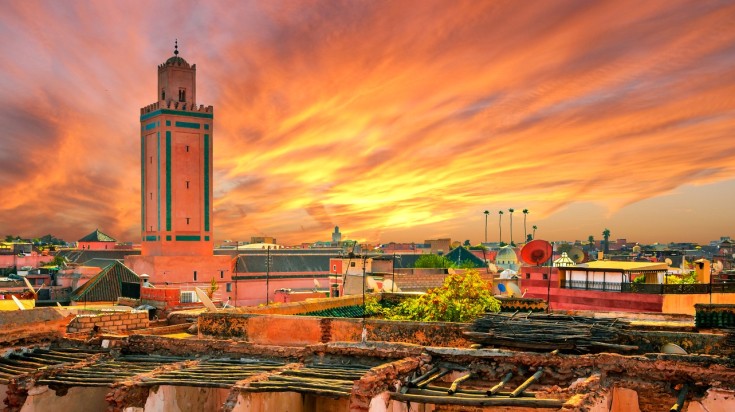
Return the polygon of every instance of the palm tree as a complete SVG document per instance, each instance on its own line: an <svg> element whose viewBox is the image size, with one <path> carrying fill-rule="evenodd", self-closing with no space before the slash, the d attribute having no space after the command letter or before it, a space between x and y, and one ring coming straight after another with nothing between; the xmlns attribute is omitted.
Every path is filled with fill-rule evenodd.
<svg viewBox="0 0 735 412"><path fill-rule="evenodd" d="M526 220L527 222L527 216L529 212L529 210L527 209L523 209L522 212L524 215L524 239L526 239L528 238L527 231Z"/></svg>
<svg viewBox="0 0 735 412"><path fill-rule="evenodd" d="M605 245L604 248L604 252L606 256L609 252L609 244L610 230L607 228L605 228L602 234L604 238Z"/></svg>
<svg viewBox="0 0 735 412"><path fill-rule="evenodd" d="M487 230L488 216L490 212L487 210L484 211L485 217L485 243L487 243Z"/></svg>
<svg viewBox="0 0 735 412"><path fill-rule="evenodd" d="M532 226L533 232L533 239L535 239L535 233L538 227L536 226L538 225L534 225Z"/></svg>
<svg viewBox="0 0 735 412"><path fill-rule="evenodd" d="M505 213L501 210L498 211L499 217L499 234L500 242L501 246L503 244L502 239L502 215Z"/></svg>
<svg viewBox="0 0 735 412"><path fill-rule="evenodd" d="M515 246L515 245L513 241L513 216L514 210L513 208L509 208L510 218L510 244L511 246Z"/></svg>

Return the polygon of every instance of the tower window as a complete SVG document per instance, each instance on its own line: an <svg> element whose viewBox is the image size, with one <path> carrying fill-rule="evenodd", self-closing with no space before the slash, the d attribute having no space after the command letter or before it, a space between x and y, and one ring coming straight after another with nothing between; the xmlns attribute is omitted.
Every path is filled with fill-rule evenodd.
<svg viewBox="0 0 735 412"><path fill-rule="evenodd" d="M186 152L189 152L189 145L186 145Z"/></svg>
<svg viewBox="0 0 735 412"><path fill-rule="evenodd" d="M186 187L188 190L189 186L189 182L191 182L187 180L185 183L186 183Z"/></svg>
<svg viewBox="0 0 735 412"><path fill-rule="evenodd" d="M188 216L186 219L186 224L188 225L190 223L190 219Z"/></svg>
<svg viewBox="0 0 735 412"><path fill-rule="evenodd" d="M180 88L179 91L179 102L185 102L186 100L186 89L184 88Z"/></svg>
<svg viewBox="0 0 735 412"><path fill-rule="evenodd" d="M224 271L222 270L220 270L220 278L223 279L224 277Z"/></svg>
<svg viewBox="0 0 735 412"><path fill-rule="evenodd" d="M162 90L161 95L161 100L165 100L165 90Z"/></svg>
<svg viewBox="0 0 735 412"><path fill-rule="evenodd" d="M231 283L226 283L226 292L231 292L232 290L231 291L232 287L231 289Z"/></svg>
<svg viewBox="0 0 735 412"><path fill-rule="evenodd" d="M148 193L150 194L150 200L152 200L152 192Z"/></svg>
<svg viewBox="0 0 735 412"><path fill-rule="evenodd" d="M153 162L153 158L154 157L150 156L150 164L154 163Z"/></svg>
<svg viewBox="0 0 735 412"><path fill-rule="evenodd" d="M197 271L194 271L193 274L193 280L196 281L197 281Z"/></svg>

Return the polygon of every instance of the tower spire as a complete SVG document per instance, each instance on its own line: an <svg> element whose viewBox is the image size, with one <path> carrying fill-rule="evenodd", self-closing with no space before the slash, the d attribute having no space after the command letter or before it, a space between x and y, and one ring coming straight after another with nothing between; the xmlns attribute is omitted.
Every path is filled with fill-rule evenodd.
<svg viewBox="0 0 735 412"><path fill-rule="evenodd" d="M175 39L175 46L174 55L177 56L178 56L179 53L178 48L178 41L179 40Z"/></svg>

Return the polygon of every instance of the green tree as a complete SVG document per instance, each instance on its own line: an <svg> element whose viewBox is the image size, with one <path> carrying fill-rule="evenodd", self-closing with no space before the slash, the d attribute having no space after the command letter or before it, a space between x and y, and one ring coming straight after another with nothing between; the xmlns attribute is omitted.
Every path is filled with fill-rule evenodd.
<svg viewBox="0 0 735 412"><path fill-rule="evenodd" d="M513 208L509 208L510 220L510 244L511 246L515 246L515 244L513 240L513 216L514 210Z"/></svg>
<svg viewBox="0 0 735 412"><path fill-rule="evenodd" d="M527 209L523 209L522 212L524 216L524 237L526 240L527 241L529 240L527 232L527 224L526 226L527 220L527 215L529 214L529 210Z"/></svg>
<svg viewBox="0 0 735 412"><path fill-rule="evenodd" d="M414 264L414 268L450 268L454 266L452 262L444 256L441 256L433 254L424 254L419 257Z"/></svg>
<svg viewBox="0 0 735 412"><path fill-rule="evenodd" d="M209 288L207 290L207 294L210 299L212 299L214 295L217 291L219 288L219 286L214 276L211 280Z"/></svg>
<svg viewBox="0 0 735 412"><path fill-rule="evenodd" d="M533 237L531 238L535 239L535 234L537 229L538 229L537 225L533 225L532 227L533 231Z"/></svg>
<svg viewBox="0 0 735 412"><path fill-rule="evenodd" d="M399 320L430 321L459 322L469 322L486 312L500 312L500 302L494 297L491 289L487 282L482 278L477 270L468 270L461 274L451 274L447 276L441 286L430 290L419 298L405 300L386 314L389 318Z"/></svg>
<svg viewBox="0 0 735 412"><path fill-rule="evenodd" d="M53 257L53 258L48 264L48 265L57 266L61 268L65 267L67 262L66 258L60 255L57 255Z"/></svg>
<svg viewBox="0 0 735 412"><path fill-rule="evenodd" d="M559 254L564 253L570 253L568 252L572 249L573 245L568 243L563 243L559 245L558 244L557 251Z"/></svg>
<svg viewBox="0 0 735 412"><path fill-rule="evenodd" d="M502 215L505 213L501 210L498 211L499 219L499 242L502 246L503 245L502 236Z"/></svg>
<svg viewBox="0 0 735 412"><path fill-rule="evenodd" d="M602 234L604 239L604 252L606 256L609 252L609 241L610 233L611 233L609 229L605 228Z"/></svg>

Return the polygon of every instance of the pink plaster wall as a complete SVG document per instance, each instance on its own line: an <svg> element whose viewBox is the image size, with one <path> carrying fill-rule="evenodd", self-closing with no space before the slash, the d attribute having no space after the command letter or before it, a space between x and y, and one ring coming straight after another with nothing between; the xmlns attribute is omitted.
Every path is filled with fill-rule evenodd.
<svg viewBox="0 0 735 412"><path fill-rule="evenodd" d="M33 268L37 268L52 260L54 256L45 256L39 255L35 254L29 256L7 255L0 255L0 267L3 268L15 267L20 268L25 266L29 266Z"/></svg>
<svg viewBox="0 0 735 412"><path fill-rule="evenodd" d="M116 242L78 242L77 249L82 250L116 250Z"/></svg>

